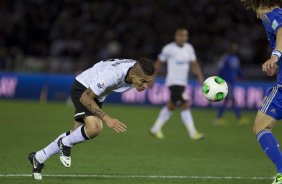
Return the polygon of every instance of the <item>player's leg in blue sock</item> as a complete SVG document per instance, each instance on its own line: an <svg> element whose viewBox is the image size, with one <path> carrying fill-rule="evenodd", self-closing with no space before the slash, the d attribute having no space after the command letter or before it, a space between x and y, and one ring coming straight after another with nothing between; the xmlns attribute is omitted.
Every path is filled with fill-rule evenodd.
<svg viewBox="0 0 282 184"><path fill-rule="evenodd" d="M218 107L217 114L215 120L214 119L213 124L218 125L224 125L225 123L223 119L222 118L226 108L226 100L224 100L223 104L220 104L222 105Z"/></svg>
<svg viewBox="0 0 282 184"><path fill-rule="evenodd" d="M279 148L279 144L274 136L270 130L275 125L276 121L276 120L269 116L259 111L256 118L254 126L254 131L256 135L256 137L263 150L276 167L278 173L282 173L282 156L281 152Z"/></svg>
<svg viewBox="0 0 282 184"><path fill-rule="evenodd" d="M216 118L218 119L222 118L225 111L225 104L222 104L218 109Z"/></svg>
<svg viewBox="0 0 282 184"><path fill-rule="evenodd" d="M241 113L239 109L236 105L232 105L234 106L232 108L234 112L237 119L240 119L241 117Z"/></svg>

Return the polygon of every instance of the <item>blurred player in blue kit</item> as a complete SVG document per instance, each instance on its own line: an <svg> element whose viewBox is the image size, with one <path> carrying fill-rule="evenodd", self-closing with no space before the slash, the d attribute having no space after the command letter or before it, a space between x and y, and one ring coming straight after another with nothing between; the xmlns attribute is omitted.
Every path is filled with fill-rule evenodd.
<svg viewBox="0 0 282 184"><path fill-rule="evenodd" d="M234 87L236 83L239 78L242 78L242 74L240 66L240 59L237 54L238 50L238 44L234 43L232 43L225 54L224 54L220 60L219 65L219 76L221 77L227 82L228 86L228 94L224 101L224 102L218 109L216 118L214 122L215 125L223 125L226 123L223 118L223 116L227 106L231 103L232 110L234 111L237 120L239 124L245 124L248 122L247 119L241 117L241 113L239 108L236 106L235 101L234 92L233 94Z"/></svg>
<svg viewBox="0 0 282 184"><path fill-rule="evenodd" d="M272 53L269 59L263 63L262 70L270 76L277 74L277 81L273 87L268 91L267 91L262 104L259 110L255 119L253 130L260 145L263 150L276 167L277 171L277 175L274 179L273 184L282 184L282 156L281 152L279 148L279 144L274 136L271 131L276 124L278 120L282 120L282 62L282 57L281 59L282 51L282 9L280 8L282 4L282 0L242 0L243 4L248 8L253 9L256 13L258 18L262 20L262 23L266 31L267 37L271 47Z"/></svg>

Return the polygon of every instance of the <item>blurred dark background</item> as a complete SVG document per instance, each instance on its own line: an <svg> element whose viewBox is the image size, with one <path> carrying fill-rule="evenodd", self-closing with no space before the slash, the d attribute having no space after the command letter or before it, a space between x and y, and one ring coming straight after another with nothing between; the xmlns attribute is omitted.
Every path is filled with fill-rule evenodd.
<svg viewBox="0 0 282 184"><path fill-rule="evenodd" d="M239 0L228 1L224 0L199 0L195 1L179 0L168 1L136 0L109 1L105 0L23 0L0 0L0 70L5 71L56 73L75 73L85 69L102 59L111 58L132 58L147 57L155 60L163 45L173 40L174 31L178 26L185 27L189 30L190 37L189 41L195 48L198 59L202 66L206 77L216 73L219 59L232 42L236 42L239 46L239 54L244 75L246 80L264 80L268 78L260 70L260 66L270 55L270 50L263 27L253 11L246 11Z"/></svg>

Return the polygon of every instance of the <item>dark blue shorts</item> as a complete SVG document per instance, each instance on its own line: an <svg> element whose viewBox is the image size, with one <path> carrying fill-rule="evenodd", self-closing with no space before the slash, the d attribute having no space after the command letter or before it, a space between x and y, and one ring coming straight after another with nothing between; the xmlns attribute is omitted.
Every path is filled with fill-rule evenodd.
<svg viewBox="0 0 282 184"><path fill-rule="evenodd" d="M259 108L260 111L268 115L277 120L281 120L282 118L282 85L280 84L276 84L266 92L265 96L261 105Z"/></svg>

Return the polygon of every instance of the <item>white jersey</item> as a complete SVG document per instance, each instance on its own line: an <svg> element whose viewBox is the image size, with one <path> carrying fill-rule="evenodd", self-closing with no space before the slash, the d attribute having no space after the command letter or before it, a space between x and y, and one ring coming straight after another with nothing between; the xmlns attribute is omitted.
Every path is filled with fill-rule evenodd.
<svg viewBox="0 0 282 184"><path fill-rule="evenodd" d="M108 60L105 60L97 63L92 67L86 70L76 77L76 80L86 87L87 88L91 88L91 90L96 94L98 102L103 102L108 95L113 92L124 92L129 90L134 87L133 84L129 84L125 82L126 77L128 74L129 70L136 62L135 60L127 59L112 59Z"/></svg>
<svg viewBox="0 0 282 184"><path fill-rule="evenodd" d="M188 74L190 66L190 62L193 62L197 60L196 57L194 49L192 45L188 43L185 43L182 47L178 46L175 42L171 42L164 46L162 50L161 54L159 54L158 59L162 62L167 62L167 68L166 85L168 86L177 85L186 86L188 79Z"/></svg>

